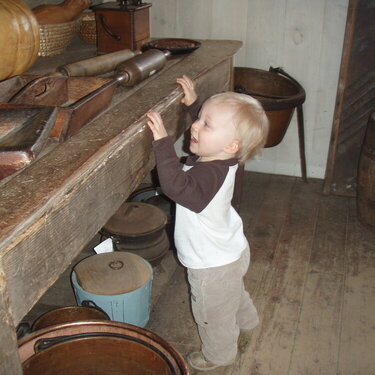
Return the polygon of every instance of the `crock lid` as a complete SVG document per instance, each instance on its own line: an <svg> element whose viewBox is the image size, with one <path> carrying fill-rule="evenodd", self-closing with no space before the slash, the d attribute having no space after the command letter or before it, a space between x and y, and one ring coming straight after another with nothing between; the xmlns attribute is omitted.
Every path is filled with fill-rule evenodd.
<svg viewBox="0 0 375 375"><path fill-rule="evenodd" d="M113 216L108 221L104 226L104 229L110 233L125 236L137 236L149 234L165 227L167 223L167 216L162 210L155 206L146 203L136 202L125 202Z"/></svg>
<svg viewBox="0 0 375 375"><path fill-rule="evenodd" d="M74 268L79 285L86 291L93 294L110 295L121 294L130 292L139 288L146 284L152 277L152 270L143 258L134 254L123 252L111 252L94 255L84 259L77 264Z"/></svg>

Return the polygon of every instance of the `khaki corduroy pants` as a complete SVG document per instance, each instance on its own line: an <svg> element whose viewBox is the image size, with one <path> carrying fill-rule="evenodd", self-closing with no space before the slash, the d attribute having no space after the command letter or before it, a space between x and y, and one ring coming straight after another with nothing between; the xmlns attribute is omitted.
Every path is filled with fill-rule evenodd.
<svg viewBox="0 0 375 375"><path fill-rule="evenodd" d="M218 365L227 365L234 362L237 352L237 345L240 329L249 330L255 327L259 321L257 311L249 294L244 287L243 278L248 269L250 261L250 252L248 247L237 261L223 266L204 269L188 269L188 278L191 289L191 297L192 309L202 343L201 349L206 359Z"/></svg>

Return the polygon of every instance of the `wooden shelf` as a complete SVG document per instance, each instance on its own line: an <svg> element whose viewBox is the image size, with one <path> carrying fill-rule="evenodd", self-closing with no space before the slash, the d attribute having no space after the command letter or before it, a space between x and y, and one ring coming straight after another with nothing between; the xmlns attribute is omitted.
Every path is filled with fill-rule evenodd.
<svg viewBox="0 0 375 375"><path fill-rule="evenodd" d="M237 41L222 41L208 40L202 42L201 48L191 54L171 59L162 71L133 88L119 87L108 110L88 124L67 141L56 146L47 154L3 184L0 194L0 343L0 374L23 374L18 356L15 328L23 317L69 265L85 245L114 213L133 190L139 185L154 166L154 160L151 146L152 136L147 127L145 114L151 109L159 111L164 119L169 133L177 139L185 130L190 122L181 104L182 92L176 85L176 79L185 73L197 81L197 89L203 98L230 87L233 67L232 58L243 43ZM71 49L62 56L55 58L40 58L30 73L45 73L54 70L55 66L92 56L96 53L92 48L83 49L81 57Z"/></svg>

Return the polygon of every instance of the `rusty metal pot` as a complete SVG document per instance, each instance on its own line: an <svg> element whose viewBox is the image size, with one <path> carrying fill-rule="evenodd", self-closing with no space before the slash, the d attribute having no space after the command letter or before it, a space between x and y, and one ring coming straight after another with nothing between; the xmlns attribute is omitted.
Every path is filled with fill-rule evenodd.
<svg viewBox="0 0 375 375"><path fill-rule="evenodd" d="M115 214L110 218L101 231L104 236L112 238L115 250L131 252L141 256L153 265L157 265L169 248L169 240L166 232L167 216L160 208L143 202L125 202Z"/></svg>
<svg viewBox="0 0 375 375"><path fill-rule="evenodd" d="M99 322L89 321L52 326L35 332L19 341L19 353L24 375L53 375L58 374L81 375L91 374L100 375L116 374L159 375L188 375L189 371L183 358L172 345L154 333L138 327L123 323L108 321Z"/></svg>
<svg viewBox="0 0 375 375"><path fill-rule="evenodd" d="M159 241L150 244L146 243L138 242L131 244L124 242L120 239L115 237L114 235L113 242L115 250L129 252L140 256L148 261L152 266L156 266L166 254L170 247L170 242L167 235L166 231L162 231Z"/></svg>
<svg viewBox="0 0 375 375"><path fill-rule="evenodd" d="M268 71L250 68L234 67L234 83L235 91L253 96L260 101L269 119L270 127L268 138L265 147L273 147L277 145L282 141L293 115L294 109L305 101L305 91L299 83L291 77L282 71L283 75L277 74L282 70L278 68Z"/></svg>
<svg viewBox="0 0 375 375"><path fill-rule="evenodd" d="M144 185L137 189L128 197L127 201L132 202L142 202L150 204L155 206L159 208L166 214L167 218L167 227L174 220L174 216L175 206L174 202L166 196L157 188L152 185L148 184L144 184Z"/></svg>
<svg viewBox="0 0 375 375"><path fill-rule="evenodd" d="M80 321L84 321L96 319L103 320L110 320L109 316L101 309L95 305L97 307L89 307L90 303L95 304L91 301L84 301L83 306L69 306L53 309L45 313L36 319L31 327L32 331L39 330L53 325Z"/></svg>

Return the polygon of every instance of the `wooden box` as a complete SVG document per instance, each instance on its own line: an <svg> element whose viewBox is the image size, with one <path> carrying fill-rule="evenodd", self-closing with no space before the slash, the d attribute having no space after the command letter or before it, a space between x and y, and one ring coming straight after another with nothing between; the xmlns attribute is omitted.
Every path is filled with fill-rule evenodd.
<svg viewBox="0 0 375 375"><path fill-rule="evenodd" d="M96 15L97 35L97 47L98 53L108 53L124 49L139 50L143 44L150 40L150 33L149 10L152 4L144 3L137 5L121 5L115 2L110 2L95 7L94 10Z"/></svg>
<svg viewBox="0 0 375 375"><path fill-rule="evenodd" d="M29 94L16 103L20 105L33 105L45 107L50 106L57 107L57 113L56 120L49 135L50 138L54 138L60 141L64 141L71 136L78 132L82 127L108 107L113 97L116 86L116 82L110 78L98 77L76 77L54 76L52 77L46 77L47 81L43 80L31 89ZM0 83L0 103L12 103L11 98L28 84L43 76L25 75L21 75L9 79Z"/></svg>

